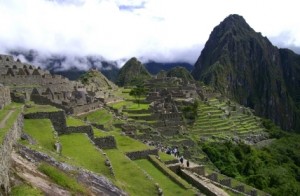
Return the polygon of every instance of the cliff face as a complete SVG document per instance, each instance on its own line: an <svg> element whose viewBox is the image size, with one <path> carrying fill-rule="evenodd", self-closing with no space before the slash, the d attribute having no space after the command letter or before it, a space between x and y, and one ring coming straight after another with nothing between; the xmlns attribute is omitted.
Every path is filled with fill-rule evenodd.
<svg viewBox="0 0 300 196"><path fill-rule="evenodd" d="M201 80L242 104L255 109L257 114L271 119L278 124L284 129L298 129L299 125L297 124L299 103L297 106L297 99L300 99L298 95L300 90L299 79L300 56L287 49L279 49L271 44L269 40L253 30L246 22L242 16L236 15L230 15L214 28L198 60L192 73L195 79Z"/></svg>

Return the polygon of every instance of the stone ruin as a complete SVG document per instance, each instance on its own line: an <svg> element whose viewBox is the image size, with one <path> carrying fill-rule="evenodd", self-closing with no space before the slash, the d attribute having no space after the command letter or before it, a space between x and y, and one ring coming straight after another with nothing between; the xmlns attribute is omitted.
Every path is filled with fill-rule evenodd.
<svg viewBox="0 0 300 196"><path fill-rule="evenodd" d="M9 88L4 86L1 83L0 86L0 109L1 109L5 106L11 103L10 90Z"/></svg>
<svg viewBox="0 0 300 196"><path fill-rule="evenodd" d="M63 76L50 74L49 71L43 70L39 67L35 67L34 65L23 63L18 59L15 61L13 57L8 55L0 55L0 83L10 87L12 100L18 102L33 101L38 104L45 104L52 105L56 107L64 109L69 114L76 114L90 111L90 110L102 107L103 103L99 98L95 98L95 92L89 91L85 89L82 83L74 81L71 81Z"/></svg>

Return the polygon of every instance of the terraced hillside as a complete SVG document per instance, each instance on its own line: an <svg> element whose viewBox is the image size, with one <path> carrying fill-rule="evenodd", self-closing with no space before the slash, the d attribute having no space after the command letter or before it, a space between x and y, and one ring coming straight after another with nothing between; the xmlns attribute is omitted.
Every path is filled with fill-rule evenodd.
<svg viewBox="0 0 300 196"><path fill-rule="evenodd" d="M254 116L250 109L237 105L239 104L230 103L230 101L221 101L215 98L209 100L205 102L201 101L198 108L198 116L193 126L190 127L190 131L194 134L201 136L220 136L224 135L228 136L239 135L239 136L244 135L262 132L265 130L259 117Z"/></svg>
<svg viewBox="0 0 300 196"><path fill-rule="evenodd" d="M115 128L105 131L93 127L94 139L112 136L116 142L115 148L105 149L101 149L96 146L86 134L82 133L77 133L65 134L57 136L57 132L54 129L49 119L24 119L24 132L26 135L27 140L21 140L20 143L30 149L44 153L62 163L68 164L79 168L83 168L91 171L98 175L104 176L117 186L126 192L131 195L156 195L158 194L159 189L163 191L164 195L175 195L179 193L186 195L194 195L197 191L193 189L188 189L182 188L179 184L175 183L155 166L145 158L138 161L132 160L125 154L138 151L153 150L154 146L149 146L122 134L119 128ZM49 112L56 112L55 108L48 106L42 106L31 104L31 106L26 108L25 113L28 114L38 112L45 110ZM79 119L67 116L66 121L67 126L86 126L85 122ZM175 158L161 152L162 160L171 160ZM76 189L65 186L64 189L74 193L81 193ZM65 174L70 178L79 181L75 174ZM87 187L85 184L80 182L80 186ZM83 195L88 195L90 194L87 190ZM83 118L90 118L90 113ZM57 144L60 144L60 150L57 149ZM86 190L84 187L81 191ZM94 111L93 115L98 111ZM20 187L15 187L16 190Z"/></svg>

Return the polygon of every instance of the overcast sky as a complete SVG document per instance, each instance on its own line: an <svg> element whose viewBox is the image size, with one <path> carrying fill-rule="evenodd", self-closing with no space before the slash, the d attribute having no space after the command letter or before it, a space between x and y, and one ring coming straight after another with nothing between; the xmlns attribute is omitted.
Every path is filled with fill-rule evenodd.
<svg viewBox="0 0 300 196"><path fill-rule="evenodd" d="M3 53L8 49L20 48L37 50L43 53L53 53L91 55L101 55L109 60L126 59L134 56L164 62L184 61L194 64L210 34L213 28L217 25L227 16L234 13L242 15L253 29L265 35L276 45L280 47L289 47L297 50L300 46L300 17L299 4L297 0L194 0L0 0L0 52Z"/></svg>

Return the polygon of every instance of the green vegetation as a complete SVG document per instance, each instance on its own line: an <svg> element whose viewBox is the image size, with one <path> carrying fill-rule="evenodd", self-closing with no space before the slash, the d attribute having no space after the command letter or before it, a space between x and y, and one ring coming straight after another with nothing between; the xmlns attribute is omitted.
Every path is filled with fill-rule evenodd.
<svg viewBox="0 0 300 196"><path fill-rule="evenodd" d="M52 180L57 184L70 190L73 194L78 193L83 193L83 194L87 192L87 190L73 178L67 175L63 172L56 168L48 164L44 163L43 163L39 165L38 169L45 174Z"/></svg>
<svg viewBox="0 0 300 196"><path fill-rule="evenodd" d="M47 105L42 105L30 104L29 106L25 107L25 111L23 111L27 114L28 113L45 112L53 112L62 110L60 109L59 109L53 106Z"/></svg>
<svg viewBox="0 0 300 196"><path fill-rule="evenodd" d="M138 85L130 91L129 95L133 96L136 99L134 100L138 103L138 107L140 105L140 101L141 97L146 95L148 90L142 85Z"/></svg>
<svg viewBox="0 0 300 196"><path fill-rule="evenodd" d="M55 140L53 132L55 130L53 130L51 121L48 119L25 119L24 122L24 132L28 133L31 136L37 141L40 146L48 150L53 151L54 149Z"/></svg>
<svg viewBox="0 0 300 196"><path fill-rule="evenodd" d="M120 150L116 149L112 149L110 150L105 150L105 152L109 158L113 167L117 184L118 185L127 192L131 195L137 195L135 196L144 195L157 195L157 190L155 186L154 182L147 178L145 174L138 168L136 164L123 154Z"/></svg>
<svg viewBox="0 0 300 196"><path fill-rule="evenodd" d="M127 136L120 135L120 133L113 133L114 137L115 137L118 149L122 150L124 152L140 151L143 150L152 149L155 147L151 147L137 140L131 138Z"/></svg>
<svg viewBox="0 0 300 196"><path fill-rule="evenodd" d="M151 76L142 63L135 58L132 58L126 62L125 65L121 68L119 72L117 81L117 85L122 86L135 86L135 85L144 83L144 81L151 78Z"/></svg>
<svg viewBox="0 0 300 196"><path fill-rule="evenodd" d="M178 66L176 67L175 67L168 71L166 75L168 77L174 77L181 78L185 81L193 81L194 79L190 72L185 68L183 67Z"/></svg>
<svg viewBox="0 0 300 196"><path fill-rule="evenodd" d="M77 127L78 126L82 126L86 125L82 120L76 119L72 117L70 117L70 116L66 118L67 127L68 126L73 126Z"/></svg>
<svg viewBox="0 0 300 196"><path fill-rule="evenodd" d="M159 151L159 156L162 162L163 161L164 162L173 160L178 159L173 156Z"/></svg>
<svg viewBox="0 0 300 196"><path fill-rule="evenodd" d="M113 115L106 110L104 109L101 109L85 114L79 116L80 119L90 121L88 122L99 124L107 125L111 125L113 120Z"/></svg>
<svg viewBox="0 0 300 196"><path fill-rule="evenodd" d="M13 196L43 196L43 193L39 190L28 185L24 184L16 186L14 186L11 191L10 195Z"/></svg>
<svg viewBox="0 0 300 196"><path fill-rule="evenodd" d="M168 196L169 194L170 196L177 195L195 195L195 193L193 191L184 189L179 185L173 181L169 178L152 164L149 160L145 159L142 159L134 161L151 176L154 180L154 181L158 183L163 190L164 195Z"/></svg>
<svg viewBox="0 0 300 196"><path fill-rule="evenodd" d="M105 166L105 159L104 157L89 140L87 136L81 133L75 133L71 134L59 136L60 143L62 144L62 155L71 158L70 162L78 166L86 167L85 168L98 173L104 175L108 177L112 177L111 176L110 172L107 166Z"/></svg>
<svg viewBox="0 0 300 196"><path fill-rule="evenodd" d="M4 109L0 110L0 123L12 110L12 112L9 117L6 121L7 122L3 122L5 126L0 129L0 143L2 143L3 139L7 132L12 126L15 122L22 110L22 105L20 104L13 103L9 105L4 107Z"/></svg>
<svg viewBox="0 0 300 196"><path fill-rule="evenodd" d="M213 163L217 166L220 171L228 176L234 177L250 185L274 195L300 195L300 152L299 135L291 134L274 141L268 146L261 149L256 149L245 144L234 144L227 142L223 144L217 143L209 143L203 146L203 149L207 154Z"/></svg>

